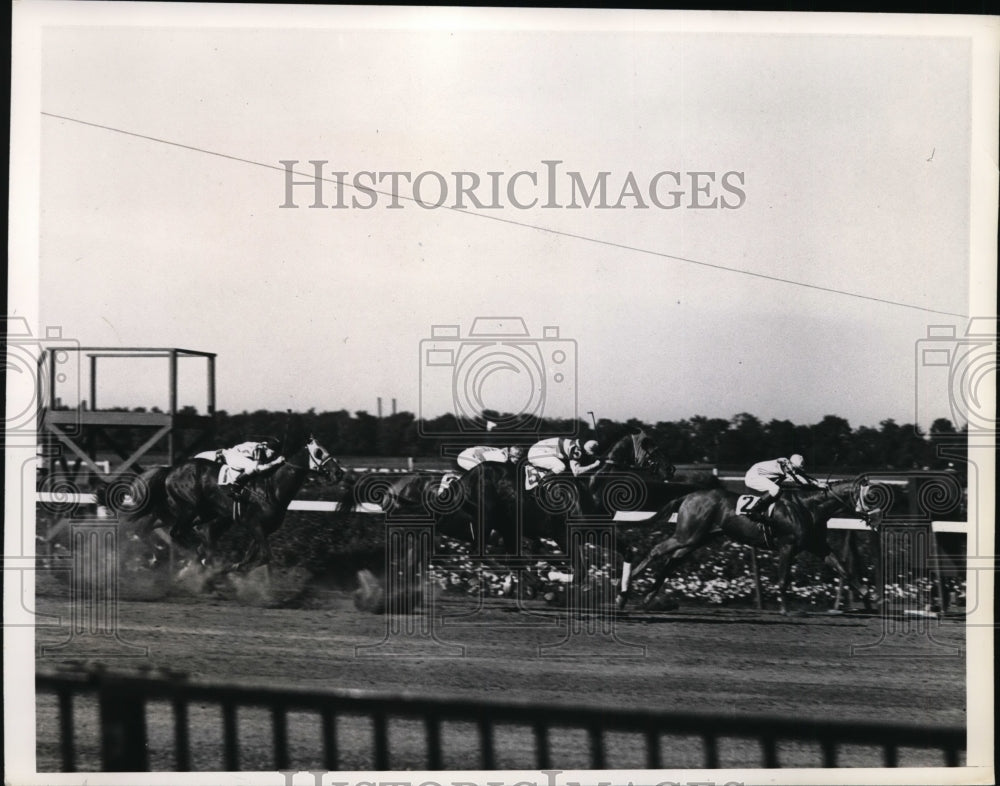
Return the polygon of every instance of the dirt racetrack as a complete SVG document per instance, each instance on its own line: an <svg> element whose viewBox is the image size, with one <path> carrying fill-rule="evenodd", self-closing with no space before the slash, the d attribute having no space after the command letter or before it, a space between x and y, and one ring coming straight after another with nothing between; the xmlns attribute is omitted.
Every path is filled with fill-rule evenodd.
<svg viewBox="0 0 1000 786"><path fill-rule="evenodd" d="M307 608L267 608L238 601L195 597L119 603L118 624L122 639L149 649L146 659L89 658L82 642L69 637L70 606L67 598L37 597L38 611L62 616L63 626L37 628L37 646L68 645L36 661L39 668L50 669L97 660L111 667L165 667L202 678L265 684L372 689L422 694L566 701L606 706L806 718L893 721L962 726L965 722L964 632L962 619L915 620L886 634L881 616L815 614L785 618L775 612L688 606L672 612L633 612L615 621L614 637L582 629L570 636L567 617L540 603L446 595L433 601L436 641L387 633L393 618L357 611L348 592L330 590L314 596ZM223 770L219 709L208 705L190 708L193 769ZM272 770L269 717L264 710L240 710L241 770ZM373 768L370 720L346 718L338 728L341 770L364 770ZM38 771L59 769L58 722L55 696L40 694L37 701ZM423 728L417 722L391 721L392 766L397 769L424 769ZM293 715L288 720L293 769L322 769L315 718ZM174 770L170 705L151 704L148 710L151 768ZM88 699L78 701L76 738L78 769L94 771L100 768L96 705ZM478 743L474 727L445 723L442 732L447 769L476 769ZM531 730L497 731L497 766L507 769L533 767ZM588 768L586 734L568 731L552 741L553 766L563 769ZM664 767L703 767L699 740L662 739ZM756 742L730 739L718 748L721 767L760 767L760 748ZM642 741L608 736L608 767L643 767ZM817 746L782 744L782 762L788 766L821 766ZM880 752L875 748L843 746L840 766L880 766ZM900 748L900 765L940 766L942 753ZM877 645L852 655L851 645Z"/></svg>

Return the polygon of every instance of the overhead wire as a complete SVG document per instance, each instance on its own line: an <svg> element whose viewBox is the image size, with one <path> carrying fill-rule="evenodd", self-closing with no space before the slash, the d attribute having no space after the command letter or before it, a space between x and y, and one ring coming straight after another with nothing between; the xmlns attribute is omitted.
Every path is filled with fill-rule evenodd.
<svg viewBox="0 0 1000 786"><path fill-rule="evenodd" d="M969 315L817 284L691 258L652 249L636 246L486 213L476 212L449 205L429 205L457 213L618 249L671 260L707 268L872 302L929 313L963 318L967 319ZM290 174L348 187L362 189L337 178L318 177L313 173L302 173L271 164L112 126L50 112L42 111L45 116L207 155ZM363 190L427 207L428 204L416 198L365 186Z"/></svg>

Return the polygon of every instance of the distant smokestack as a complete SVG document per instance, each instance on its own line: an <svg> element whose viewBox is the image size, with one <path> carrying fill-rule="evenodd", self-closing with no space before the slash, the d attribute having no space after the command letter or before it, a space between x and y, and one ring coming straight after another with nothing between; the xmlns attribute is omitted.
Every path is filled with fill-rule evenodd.
<svg viewBox="0 0 1000 786"><path fill-rule="evenodd" d="M391 410L394 417L397 413L397 401L395 397L393 397L391 401L393 401L392 402Z"/></svg>
<svg viewBox="0 0 1000 786"><path fill-rule="evenodd" d="M381 420L383 415L382 410L382 397L377 397L377 417Z"/></svg>

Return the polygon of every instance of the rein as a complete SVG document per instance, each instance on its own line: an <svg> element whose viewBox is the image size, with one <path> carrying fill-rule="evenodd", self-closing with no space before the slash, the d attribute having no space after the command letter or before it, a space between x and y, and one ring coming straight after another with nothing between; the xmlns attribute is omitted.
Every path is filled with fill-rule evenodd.
<svg viewBox="0 0 1000 786"><path fill-rule="evenodd" d="M308 465L304 466L288 459L287 458L283 465L299 470L303 470L309 472L318 472L320 467L324 465L317 464L309 455Z"/></svg>
<svg viewBox="0 0 1000 786"><path fill-rule="evenodd" d="M853 506L856 512L860 512L867 526L873 529L877 528L870 519L879 511L871 511L865 506L863 493L859 491L857 504ZM850 510L852 506L849 501L844 499L828 486L823 490L836 500L846 509Z"/></svg>
<svg viewBox="0 0 1000 786"><path fill-rule="evenodd" d="M285 465L299 470L316 473L321 472L327 465L332 464L343 472L343 468L337 463L333 456L328 454L321 460L317 460L313 454L308 445L304 448L308 458L308 465L304 466L294 462L290 459L286 459Z"/></svg>

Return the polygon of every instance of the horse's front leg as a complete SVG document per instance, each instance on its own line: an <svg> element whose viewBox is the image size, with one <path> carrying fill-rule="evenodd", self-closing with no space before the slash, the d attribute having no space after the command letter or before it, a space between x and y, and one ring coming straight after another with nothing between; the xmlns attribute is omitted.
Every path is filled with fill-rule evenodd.
<svg viewBox="0 0 1000 786"><path fill-rule="evenodd" d="M633 570L633 564L637 561L639 553L635 546L630 546L623 562L618 594L616 600L616 606L619 611L624 610L630 597L632 579L635 574Z"/></svg>
<svg viewBox="0 0 1000 786"><path fill-rule="evenodd" d="M824 556L824 561L835 570L842 579L847 582L852 589L862 598L866 611L871 611L873 606L872 587L865 588L855 576L849 572L836 555L832 551ZM877 597L873 599L877 603Z"/></svg>
<svg viewBox="0 0 1000 786"><path fill-rule="evenodd" d="M219 540L221 536L233 522L227 515L216 514L203 522L200 528L203 532L199 548L199 552L202 564L206 567L213 567L215 560L214 546Z"/></svg>
<svg viewBox="0 0 1000 786"><path fill-rule="evenodd" d="M172 541L188 551L194 551L196 555L201 542L194 530L194 522L197 516L191 515L176 518L168 533Z"/></svg>
<svg viewBox="0 0 1000 786"><path fill-rule="evenodd" d="M264 556L264 563L268 564L271 558L271 554L267 539L259 525L250 529L252 536L250 542L242 559L234 565L232 569L236 571L242 571L257 559L258 555L263 552Z"/></svg>
<svg viewBox="0 0 1000 786"><path fill-rule="evenodd" d="M796 550L794 544L788 543L780 545L778 556L778 580L779 600L780 610L783 615L788 615L787 596L791 581L791 567Z"/></svg>

